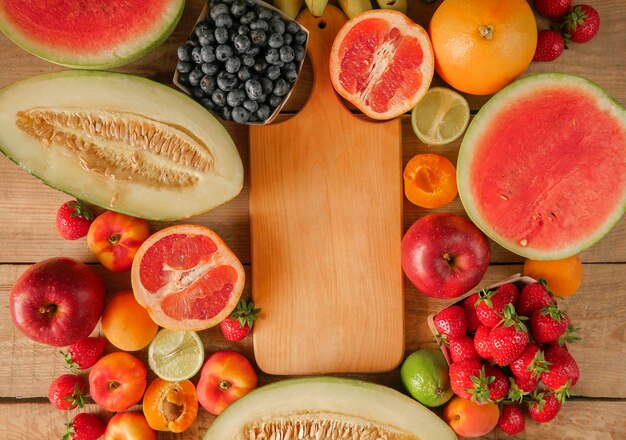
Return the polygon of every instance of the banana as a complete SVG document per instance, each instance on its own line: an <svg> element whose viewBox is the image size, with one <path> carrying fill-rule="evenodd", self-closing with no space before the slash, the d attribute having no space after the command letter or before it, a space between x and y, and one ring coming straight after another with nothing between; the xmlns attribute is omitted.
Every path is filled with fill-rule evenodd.
<svg viewBox="0 0 626 440"><path fill-rule="evenodd" d="M377 0L378 5L383 9L392 9L401 12L405 14L407 13L408 7L407 0Z"/></svg>
<svg viewBox="0 0 626 440"><path fill-rule="evenodd" d="M274 0L273 5L279 9L291 18L294 19L299 13L302 7L302 0Z"/></svg>
<svg viewBox="0 0 626 440"><path fill-rule="evenodd" d="M354 17L362 12L367 11L372 9L372 5L370 0L339 0L339 4L346 15L350 18Z"/></svg>
<svg viewBox="0 0 626 440"><path fill-rule="evenodd" d="M306 0L306 3L308 8L312 15L316 17L320 17L323 13L326 6L328 2L328 0Z"/></svg>

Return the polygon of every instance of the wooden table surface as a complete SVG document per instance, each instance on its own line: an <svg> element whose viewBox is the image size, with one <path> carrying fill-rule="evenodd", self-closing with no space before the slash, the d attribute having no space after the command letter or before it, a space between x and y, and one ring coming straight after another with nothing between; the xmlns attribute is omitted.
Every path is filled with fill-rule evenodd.
<svg viewBox="0 0 626 440"><path fill-rule="evenodd" d="M56 209L68 196L45 185L2 156L0 163L0 312L0 439L59 439L65 424L77 411L63 413L53 408L46 398L49 384L66 370L57 349L32 342L13 327L9 312L8 296L13 283L22 272L35 262L54 256L69 256L92 264L106 279L109 294L130 286L129 273L112 274L96 264L83 239L72 242L61 240L55 228ZM580 380L574 389L576 396L569 400L555 420L543 425L528 421L526 433L515 437L521 439L626 439L626 278L626 221L622 220L605 238L580 255L584 265L583 281L578 293L562 303L580 330L581 341L570 347L581 369ZM581 75L596 82L621 104L626 104L626 2L622 0L587 0L601 13L601 30L594 40L584 45L573 44L556 62L531 65L528 72L565 72ZM248 197L248 173L246 183L238 197L220 208L187 221L211 227L229 244L250 272L250 243ZM203 0L189 0L181 21L173 35L159 49L140 60L117 70L147 77L170 85L176 60L176 47L185 40L203 6ZM419 295L407 280L405 284L406 319L405 328L407 354L419 348L434 345L426 324L427 315L441 308L441 302ZM64 69L28 54L0 35L0 87L37 74ZM480 286L486 286L521 271L522 258L492 243L492 263ZM407 115L402 118L404 164L416 153L433 152L441 154L456 162L459 142L443 147L428 147L419 142L412 131ZM235 344L226 343L217 327L200 333L207 352L227 349L239 350L252 359L252 337ZM160 434L161 439L200 439L214 418L201 407L196 423L187 432L178 435ZM311 72L306 70L284 112L286 117L299 109L306 100L311 82ZM410 0L409 16L425 27L440 1L428 6L419 0ZM248 153L248 128L227 123L226 126L236 143L247 171ZM398 369L387 373L353 376L401 389ZM404 229L427 212L405 200ZM439 211L465 214L459 198ZM488 97L467 96L474 114ZM260 383L265 384L281 378L259 373ZM490 439L508 438L497 430L483 438ZM100 413L105 419L111 416L91 404L86 410ZM169 224L153 221L151 226L155 231ZM546 21L537 19L541 29L547 25ZM247 285L244 295L249 298L250 290ZM145 360L145 351L138 354ZM434 85L443 84L435 78Z"/></svg>

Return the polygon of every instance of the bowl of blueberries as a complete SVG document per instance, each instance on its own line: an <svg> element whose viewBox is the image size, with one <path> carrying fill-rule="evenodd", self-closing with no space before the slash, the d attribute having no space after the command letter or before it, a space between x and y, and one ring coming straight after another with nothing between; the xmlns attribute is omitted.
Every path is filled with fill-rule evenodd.
<svg viewBox="0 0 626 440"><path fill-rule="evenodd" d="M174 81L179 88L189 94L204 107L222 119L240 124L265 125L272 121L289 98L304 63L309 35L307 29L272 6L257 0L209 0L187 41L177 49L178 60Z"/></svg>

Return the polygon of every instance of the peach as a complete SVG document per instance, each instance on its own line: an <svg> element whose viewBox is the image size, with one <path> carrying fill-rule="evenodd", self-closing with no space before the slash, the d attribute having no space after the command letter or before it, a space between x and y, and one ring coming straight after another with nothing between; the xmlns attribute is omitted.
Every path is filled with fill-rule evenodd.
<svg viewBox="0 0 626 440"><path fill-rule="evenodd" d="M125 412L115 414L108 423L104 436L104 440L132 440L136 439L149 440L156 440L157 436L156 432L148 424L144 415L139 412Z"/></svg>
<svg viewBox="0 0 626 440"><path fill-rule="evenodd" d="M499 417L499 410L497 405L493 403L478 404L478 403L456 396L448 402L444 409L443 418L459 436L469 438L479 437L488 433L496 427Z"/></svg>

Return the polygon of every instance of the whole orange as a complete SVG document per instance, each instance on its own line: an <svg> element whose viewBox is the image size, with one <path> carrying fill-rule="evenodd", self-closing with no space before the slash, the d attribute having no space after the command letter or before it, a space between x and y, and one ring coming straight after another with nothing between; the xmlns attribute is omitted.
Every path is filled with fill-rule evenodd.
<svg viewBox="0 0 626 440"><path fill-rule="evenodd" d="M524 274L538 280L540 278L545 279L549 288L555 296L562 297L567 297L573 294L579 288L582 277L582 264L578 256L572 256L564 259L554 260L526 260L524 264Z"/></svg>
<svg viewBox="0 0 626 440"><path fill-rule="evenodd" d="M429 27L429 32L435 56L435 70L451 86L461 91L472 94L483 95L495 93L511 82L527 69L533 57L537 42L537 28L534 15L526 0L444 0L432 17Z"/></svg>
<svg viewBox="0 0 626 440"><path fill-rule="evenodd" d="M121 291L112 296L106 305L101 321L103 332L106 338L114 345L118 348L125 351L137 351L147 346L154 338L158 330L158 326L150 317L146 309L141 306L136 300L132 291Z"/></svg>

